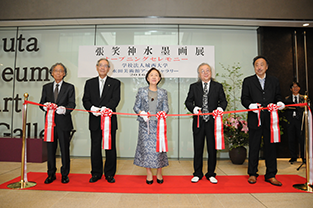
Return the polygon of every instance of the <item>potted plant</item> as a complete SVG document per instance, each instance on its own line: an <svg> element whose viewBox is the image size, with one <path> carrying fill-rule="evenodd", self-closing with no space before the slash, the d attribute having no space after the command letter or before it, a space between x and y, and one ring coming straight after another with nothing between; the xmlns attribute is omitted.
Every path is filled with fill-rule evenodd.
<svg viewBox="0 0 313 208"><path fill-rule="evenodd" d="M228 114L226 118L224 116L224 136L226 144L229 146L229 156L233 164L243 164L247 156L247 151L245 147L248 145L249 139L246 117L241 115L235 114ZM226 67L222 64L220 64L223 70L226 71L226 74L220 74L225 79L220 83L222 83L226 96L228 103L228 107L227 105L226 111L235 111L239 108L236 107L240 105L240 97L242 84L242 80L241 76L243 75L240 71L241 67L239 63L234 63L234 65L230 67L230 66ZM215 76L219 76L218 72Z"/></svg>
<svg viewBox="0 0 313 208"><path fill-rule="evenodd" d="M247 123L246 119L242 116L235 114L228 114L227 118L224 121L224 137L226 138L226 142L229 146L229 157L233 164L243 164L247 156L247 151L245 147L246 146L248 145L249 139Z"/></svg>

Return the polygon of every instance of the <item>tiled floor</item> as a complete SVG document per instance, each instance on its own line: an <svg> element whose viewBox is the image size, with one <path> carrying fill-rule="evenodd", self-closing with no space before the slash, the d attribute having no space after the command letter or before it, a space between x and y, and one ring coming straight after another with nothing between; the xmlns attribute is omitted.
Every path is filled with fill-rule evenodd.
<svg viewBox="0 0 313 208"><path fill-rule="evenodd" d="M73 192L25 190L8 190L0 189L0 207L43 207L47 208L54 207L72 207L76 208L83 207L133 207L137 208L146 207L167 207L171 208L178 207L190 207L194 208L201 207L282 207L302 207L313 207L313 193L301 193L239 194L133 194L107 193ZM192 175L193 169L192 160L170 160L170 165L162 171L164 175ZM228 160L218 160L216 171L217 175L245 175L247 171L247 161L242 165L234 165ZM0 162L0 184L16 177L20 176L20 163L10 162ZM145 169L133 165L133 159L119 159L117 174L145 175ZM288 159L278 159L278 174L296 174L305 177L305 166L298 171L296 169L301 163L289 164ZM71 173L90 173L90 162L89 158L71 158ZM28 171L39 172L46 172L46 163L28 163ZM260 160L259 173L264 175L265 167L264 160ZM60 159L57 159L58 167L60 167Z"/></svg>

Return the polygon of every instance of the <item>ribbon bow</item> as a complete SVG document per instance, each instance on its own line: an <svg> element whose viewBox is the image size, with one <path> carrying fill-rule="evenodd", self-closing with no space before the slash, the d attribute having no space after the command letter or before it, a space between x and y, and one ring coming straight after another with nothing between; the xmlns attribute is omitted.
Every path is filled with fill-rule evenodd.
<svg viewBox="0 0 313 208"><path fill-rule="evenodd" d="M46 115L45 124L44 141L47 142L54 142L54 130L55 124L54 120L55 116L55 112L57 108L57 105L53 103L48 103L50 104L46 105L47 111Z"/></svg>
<svg viewBox="0 0 313 208"><path fill-rule="evenodd" d="M223 124L222 118L223 116L223 112L219 110L214 110L213 112L213 116L215 120L215 126L214 130L215 136L215 146L216 150L220 150L225 149L224 139Z"/></svg>
<svg viewBox="0 0 313 208"><path fill-rule="evenodd" d="M168 151L167 134L167 126L166 121L167 115L164 111L160 111L156 114L157 120L158 118L157 129L157 137L156 152L166 152Z"/></svg>
<svg viewBox="0 0 313 208"><path fill-rule="evenodd" d="M271 143L276 143L280 142L280 134L279 121L278 114L277 109L278 111L278 106L274 104L270 104L266 107L268 107L268 111L270 112L271 119L271 123L270 127L271 131Z"/></svg>
<svg viewBox="0 0 313 208"><path fill-rule="evenodd" d="M105 109L101 111L101 122L102 138L103 140L102 149L109 150L111 149L111 122L112 110L108 108L105 108Z"/></svg>

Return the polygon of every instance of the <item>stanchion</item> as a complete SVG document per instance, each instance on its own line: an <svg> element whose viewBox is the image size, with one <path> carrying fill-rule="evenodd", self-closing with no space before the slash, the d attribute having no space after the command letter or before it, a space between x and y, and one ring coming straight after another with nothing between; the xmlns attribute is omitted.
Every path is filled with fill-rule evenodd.
<svg viewBox="0 0 313 208"><path fill-rule="evenodd" d="M299 190L310 192L313 192L313 188L312 184L308 183L310 182L310 164L309 149L310 142L309 141L309 135L308 130L309 132L308 115L308 108L306 104L304 113L305 131L305 145L306 149L305 153L306 159L306 183L304 184L297 184L293 185L293 187ZM308 97L306 94L304 97L306 103L307 103Z"/></svg>
<svg viewBox="0 0 313 208"><path fill-rule="evenodd" d="M22 114L23 116L23 124L22 128L23 132L22 137L22 144L21 163L21 180L18 182L12 183L7 186L8 188L15 189L21 189L28 188L32 187L36 185L36 182L29 182L27 179L26 164L27 166L26 154L27 156L26 145L26 130L27 112L27 104L24 104ZM28 98L28 93L25 93L24 96L24 103Z"/></svg>

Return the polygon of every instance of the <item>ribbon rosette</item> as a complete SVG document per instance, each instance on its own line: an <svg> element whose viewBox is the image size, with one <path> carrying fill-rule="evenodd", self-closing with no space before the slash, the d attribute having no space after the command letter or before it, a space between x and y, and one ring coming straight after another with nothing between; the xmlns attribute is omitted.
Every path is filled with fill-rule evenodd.
<svg viewBox="0 0 313 208"><path fill-rule="evenodd" d="M157 119L158 117L157 130L157 137L156 152L166 152L168 151L167 134L167 127L166 120L167 114L163 111L159 111L156 115Z"/></svg>
<svg viewBox="0 0 313 208"><path fill-rule="evenodd" d="M215 121L215 126L214 130L215 136L215 146L216 150L220 150L225 149L224 139L223 124L222 118L223 116L223 112L219 110L215 110L214 109L213 114Z"/></svg>
<svg viewBox="0 0 313 208"><path fill-rule="evenodd" d="M274 104L269 104L268 107L268 111L270 111L270 117L271 121L270 125L271 133L271 143L276 143L280 142L280 134L279 121L278 114L277 109L278 111L278 106Z"/></svg>
<svg viewBox="0 0 313 208"><path fill-rule="evenodd" d="M105 108L105 109L101 111L101 122L102 138L103 140L102 149L109 150L111 149L111 122L112 110L108 108Z"/></svg>
<svg viewBox="0 0 313 208"><path fill-rule="evenodd" d="M50 104L46 105L47 110L45 124L44 141L47 142L54 142L54 130L55 124L54 120L55 116L55 112L57 108L57 105L53 103L48 103Z"/></svg>

